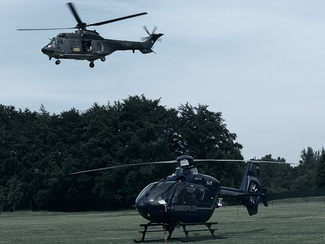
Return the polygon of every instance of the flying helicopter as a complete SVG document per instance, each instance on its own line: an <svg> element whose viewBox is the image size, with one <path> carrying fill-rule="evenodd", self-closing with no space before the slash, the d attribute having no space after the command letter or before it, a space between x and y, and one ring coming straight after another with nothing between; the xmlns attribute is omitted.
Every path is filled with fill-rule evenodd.
<svg viewBox="0 0 325 244"><path fill-rule="evenodd" d="M73 33L59 33L57 36L50 39L50 43L40 50L51 59L56 58L55 64L58 65L61 63L60 59L88 60L90 62L89 65L92 69L94 66L94 61L100 59L103 63L106 59L106 56L111 54L116 51L121 50L123 51L128 50L134 51L138 49L141 53L146 54L153 52L152 48L155 43L163 34L156 34L157 27L155 27L150 34L146 26L143 27L149 36L142 38L143 42L128 41L105 39L99 35L99 33L94 30L89 30L85 27L98 26L110 23L136 17L147 14L147 12L140 13L109 20L90 24L82 22L73 3L69 2L67 5L72 13L77 22L76 27L60 28L32 29L16 29L20 31L49 30L72 29L78 29Z"/></svg>
<svg viewBox="0 0 325 244"><path fill-rule="evenodd" d="M230 198L235 199L246 207L249 215L257 214L259 201L263 201L264 206L268 206L266 196L266 189L261 187L259 180L260 163L265 162L270 164L270 161L251 160L247 161L243 160L194 159L191 156L183 155L172 161L165 161L145 163L130 164L82 171L71 173L71 175L125 167L139 166L153 164L179 164L175 173L156 182L150 183L140 192L135 201L135 206L139 214L150 223L141 225L144 229L142 239L134 242L144 242L145 236L148 231L148 227L157 226L163 226L165 234L165 240L170 239L175 228L182 226L186 235L187 240L189 240L188 231L185 226L198 225L205 225L215 239L214 230L211 226L217 222L207 222L211 217L217 205L219 198ZM242 183L239 189L231 188L222 186L218 180L211 176L198 173L197 167L194 164L202 162L221 162L228 161L247 162L248 164ZM168 239L165 231L169 232Z"/></svg>

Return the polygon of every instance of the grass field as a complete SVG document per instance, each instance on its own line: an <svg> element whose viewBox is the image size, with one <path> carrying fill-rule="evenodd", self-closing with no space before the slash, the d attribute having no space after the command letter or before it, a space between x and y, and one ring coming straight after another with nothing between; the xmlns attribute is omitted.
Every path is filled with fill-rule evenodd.
<svg viewBox="0 0 325 244"><path fill-rule="evenodd" d="M96 243L133 243L133 239L141 239L141 233L137 232L141 230L139 224L146 223L146 220L139 216L135 210L130 211L112 212L63 213L45 212L30 212L0 213L0 243ZM194 232L190 233L191 240L201 243L273 243L325 243L325 204L322 202L294 203L275 203L267 208L261 205L258 214L250 217L244 207L225 207L217 209L210 221L218 221L216 236L221 238L213 240L209 232ZM164 235L162 231L158 233L148 233L146 237L154 243L164 243ZM181 241L185 236L181 228L175 230L169 243L182 243Z"/></svg>

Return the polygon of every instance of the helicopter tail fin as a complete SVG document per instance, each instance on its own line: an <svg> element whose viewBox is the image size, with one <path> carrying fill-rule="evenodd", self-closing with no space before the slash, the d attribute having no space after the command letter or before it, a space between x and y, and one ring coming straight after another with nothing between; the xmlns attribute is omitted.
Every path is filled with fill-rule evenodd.
<svg viewBox="0 0 325 244"><path fill-rule="evenodd" d="M263 204L268 207L266 196L266 189L261 187L259 180L258 181L259 176L260 164L259 162L249 161L248 164L246 172L240 189L243 193L241 196L241 201L246 207L250 215L253 215L257 213L258 209L258 203L262 200Z"/></svg>
<svg viewBox="0 0 325 244"><path fill-rule="evenodd" d="M241 185L240 189L226 188L228 187L221 187L221 192L220 197L229 198L234 198L240 201L244 205L245 205L250 216L258 213L258 205L261 200L263 202L264 206L268 206L266 196L266 189L261 187L259 180L258 181L259 176L260 164L259 162L249 161L246 172Z"/></svg>
<svg viewBox="0 0 325 244"><path fill-rule="evenodd" d="M164 34L150 34L150 36L146 37L144 42L143 41L143 45L144 47L140 49L139 50L144 54L150 53L155 51L152 50L152 48L153 46L157 40L161 40L159 38Z"/></svg>

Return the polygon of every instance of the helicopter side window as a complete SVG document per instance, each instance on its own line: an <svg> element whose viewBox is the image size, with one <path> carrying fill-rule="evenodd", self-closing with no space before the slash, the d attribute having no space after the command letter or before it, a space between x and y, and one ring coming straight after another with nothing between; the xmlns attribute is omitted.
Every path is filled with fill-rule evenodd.
<svg viewBox="0 0 325 244"><path fill-rule="evenodd" d="M175 187L173 186L172 186L160 197L166 201L164 202L168 202L169 203Z"/></svg>
<svg viewBox="0 0 325 244"><path fill-rule="evenodd" d="M73 51L76 46L75 42L76 41L72 40L71 39L70 44L71 51Z"/></svg>
<svg viewBox="0 0 325 244"><path fill-rule="evenodd" d="M205 194L205 190L203 188L199 188L199 199L200 201L204 200Z"/></svg>
<svg viewBox="0 0 325 244"><path fill-rule="evenodd" d="M175 190L174 196L172 199L172 203L179 203L190 202L194 202L198 201L197 194L197 189L194 187L189 185L185 186L183 185L179 185ZM204 198L204 193L205 195L204 188L203 190L202 188L203 192L200 191L201 189L199 191L200 199L202 198L200 197Z"/></svg>
<svg viewBox="0 0 325 244"><path fill-rule="evenodd" d="M195 202L197 200L196 197L196 188L194 187L190 187L192 186L188 187L185 188L186 192L186 202Z"/></svg>
<svg viewBox="0 0 325 244"><path fill-rule="evenodd" d="M60 49L63 44L63 41L60 39L62 38L58 39L57 38L56 44L56 48L59 49Z"/></svg>
<svg viewBox="0 0 325 244"><path fill-rule="evenodd" d="M184 195L182 190L183 186L182 185L178 185L180 186L177 186L175 191L174 196L172 199L172 203L180 203L184 202Z"/></svg>

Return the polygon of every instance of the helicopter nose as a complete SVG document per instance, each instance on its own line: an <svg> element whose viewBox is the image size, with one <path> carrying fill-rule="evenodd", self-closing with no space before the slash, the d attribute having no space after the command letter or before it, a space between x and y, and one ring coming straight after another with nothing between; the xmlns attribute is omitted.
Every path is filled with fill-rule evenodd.
<svg viewBox="0 0 325 244"><path fill-rule="evenodd" d="M146 200L142 199L142 200L136 203L135 205L137 210L140 215L146 219L150 220L151 215L150 215L149 211L150 213L151 206Z"/></svg>
<svg viewBox="0 0 325 244"><path fill-rule="evenodd" d="M44 54L49 55L53 54L54 51L49 49L45 47L40 50L44 53Z"/></svg>

